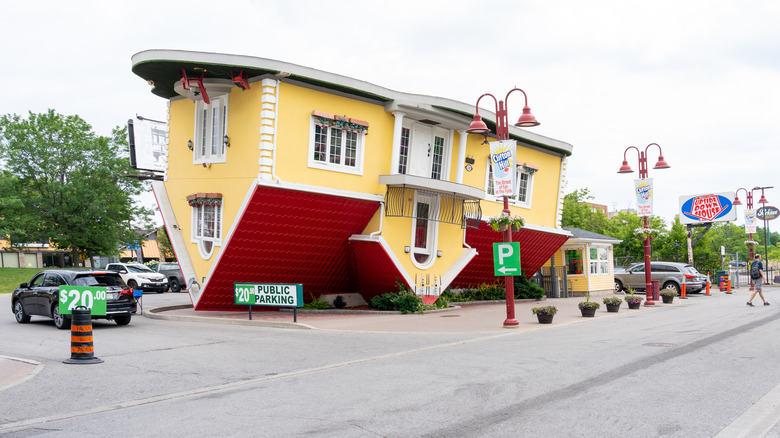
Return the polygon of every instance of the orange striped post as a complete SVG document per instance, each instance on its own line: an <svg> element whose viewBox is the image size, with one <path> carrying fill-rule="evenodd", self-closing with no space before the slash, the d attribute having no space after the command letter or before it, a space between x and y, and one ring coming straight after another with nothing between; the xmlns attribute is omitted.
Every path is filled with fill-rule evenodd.
<svg viewBox="0 0 780 438"><path fill-rule="evenodd" d="M88 364L103 363L104 361L94 356L94 351L92 330L91 313L90 309L80 306L73 309L72 313L71 330L71 357L62 362L68 364Z"/></svg>
<svg viewBox="0 0 780 438"><path fill-rule="evenodd" d="M708 278L706 284L706 295L709 296L710 296L710 289L709 272L708 274Z"/></svg>
<svg viewBox="0 0 780 438"><path fill-rule="evenodd" d="M732 292L731 287L731 283L730 279L726 279L725 281L726 285L727 293L731 294Z"/></svg>
<svg viewBox="0 0 780 438"><path fill-rule="evenodd" d="M681 299L687 299L686 292L686 284L683 282L681 286Z"/></svg>

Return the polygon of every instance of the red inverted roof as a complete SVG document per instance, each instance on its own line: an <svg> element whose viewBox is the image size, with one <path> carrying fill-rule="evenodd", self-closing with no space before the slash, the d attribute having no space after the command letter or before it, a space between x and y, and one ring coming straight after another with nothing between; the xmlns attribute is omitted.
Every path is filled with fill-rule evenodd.
<svg viewBox="0 0 780 438"><path fill-rule="evenodd" d="M503 242L503 233L493 231L485 222L481 222L478 229L467 229L466 234L466 243L477 250L478 254L455 279L450 287L466 287L478 285L484 283L492 284L501 279L494 275L493 252L493 242ZM525 228L521 228L518 232L513 233L512 241L520 243L521 259L521 264L525 277L529 278L538 271L567 240L569 236Z"/></svg>
<svg viewBox="0 0 780 438"><path fill-rule="evenodd" d="M246 310L246 306L234 305L234 282L261 283L302 283L305 299L325 293L348 292L358 290L348 237L362 232L379 207L380 202L263 186L257 186L233 233L222 249L222 253L195 306L195 310Z"/></svg>

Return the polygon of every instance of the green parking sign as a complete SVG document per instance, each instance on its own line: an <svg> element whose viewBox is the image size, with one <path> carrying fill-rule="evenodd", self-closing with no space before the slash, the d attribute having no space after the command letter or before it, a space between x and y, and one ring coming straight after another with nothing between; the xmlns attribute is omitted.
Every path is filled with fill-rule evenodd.
<svg viewBox="0 0 780 438"><path fill-rule="evenodd" d="M494 276L517 276L521 273L520 250L519 242L500 242L498 243L493 243L494 253Z"/></svg>
<svg viewBox="0 0 780 438"><path fill-rule="evenodd" d="M240 305L258 305L288 307L303 307L303 293L301 284L269 284L247 283L234 283L234 294L235 304Z"/></svg>
<svg viewBox="0 0 780 438"><path fill-rule="evenodd" d="M91 310L91 315L106 315L107 309L107 289L104 287L93 287L71 286L59 286L59 312L64 315L71 314L73 309L79 306L83 306Z"/></svg>

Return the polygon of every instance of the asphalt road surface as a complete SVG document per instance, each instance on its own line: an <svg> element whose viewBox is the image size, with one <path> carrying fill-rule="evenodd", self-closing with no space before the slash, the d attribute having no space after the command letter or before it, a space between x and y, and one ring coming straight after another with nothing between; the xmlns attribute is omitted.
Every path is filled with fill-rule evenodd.
<svg viewBox="0 0 780 438"><path fill-rule="evenodd" d="M302 330L135 317L128 327L98 320L93 327L95 354L104 364L71 365L61 362L70 357L70 332L57 330L50 320L34 317L30 324L17 324L12 316L8 294L0 295L0 357L18 364L16 378L0 376L0 435L11 437L259 436L264 437L473 437L480 436L503 437L779 437L780 403L780 305L748 307L746 291L728 295L716 292L712 296L694 295L684 302L635 312L623 308L616 317L584 318L535 330L520 329L486 333L377 332L368 327L345 330ZM144 295L146 309L182 300L182 294ZM780 292L768 290L767 299L780 298ZM412 315L398 315L400 325Z"/></svg>

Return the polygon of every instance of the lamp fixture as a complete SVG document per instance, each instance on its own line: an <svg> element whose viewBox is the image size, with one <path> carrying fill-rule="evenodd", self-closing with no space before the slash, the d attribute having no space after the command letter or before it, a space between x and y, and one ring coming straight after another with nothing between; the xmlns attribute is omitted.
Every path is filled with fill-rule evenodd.
<svg viewBox="0 0 780 438"><path fill-rule="evenodd" d="M230 143L229 138L227 135L224 135L223 139L223 143L224 143L226 147L230 147Z"/></svg>
<svg viewBox="0 0 780 438"><path fill-rule="evenodd" d="M187 145L188 148L191 152L193 149L193 144L192 140L188 140Z"/></svg>
<svg viewBox="0 0 780 438"><path fill-rule="evenodd" d="M404 246L404 252L406 253L410 253L411 249L410 246Z"/></svg>

